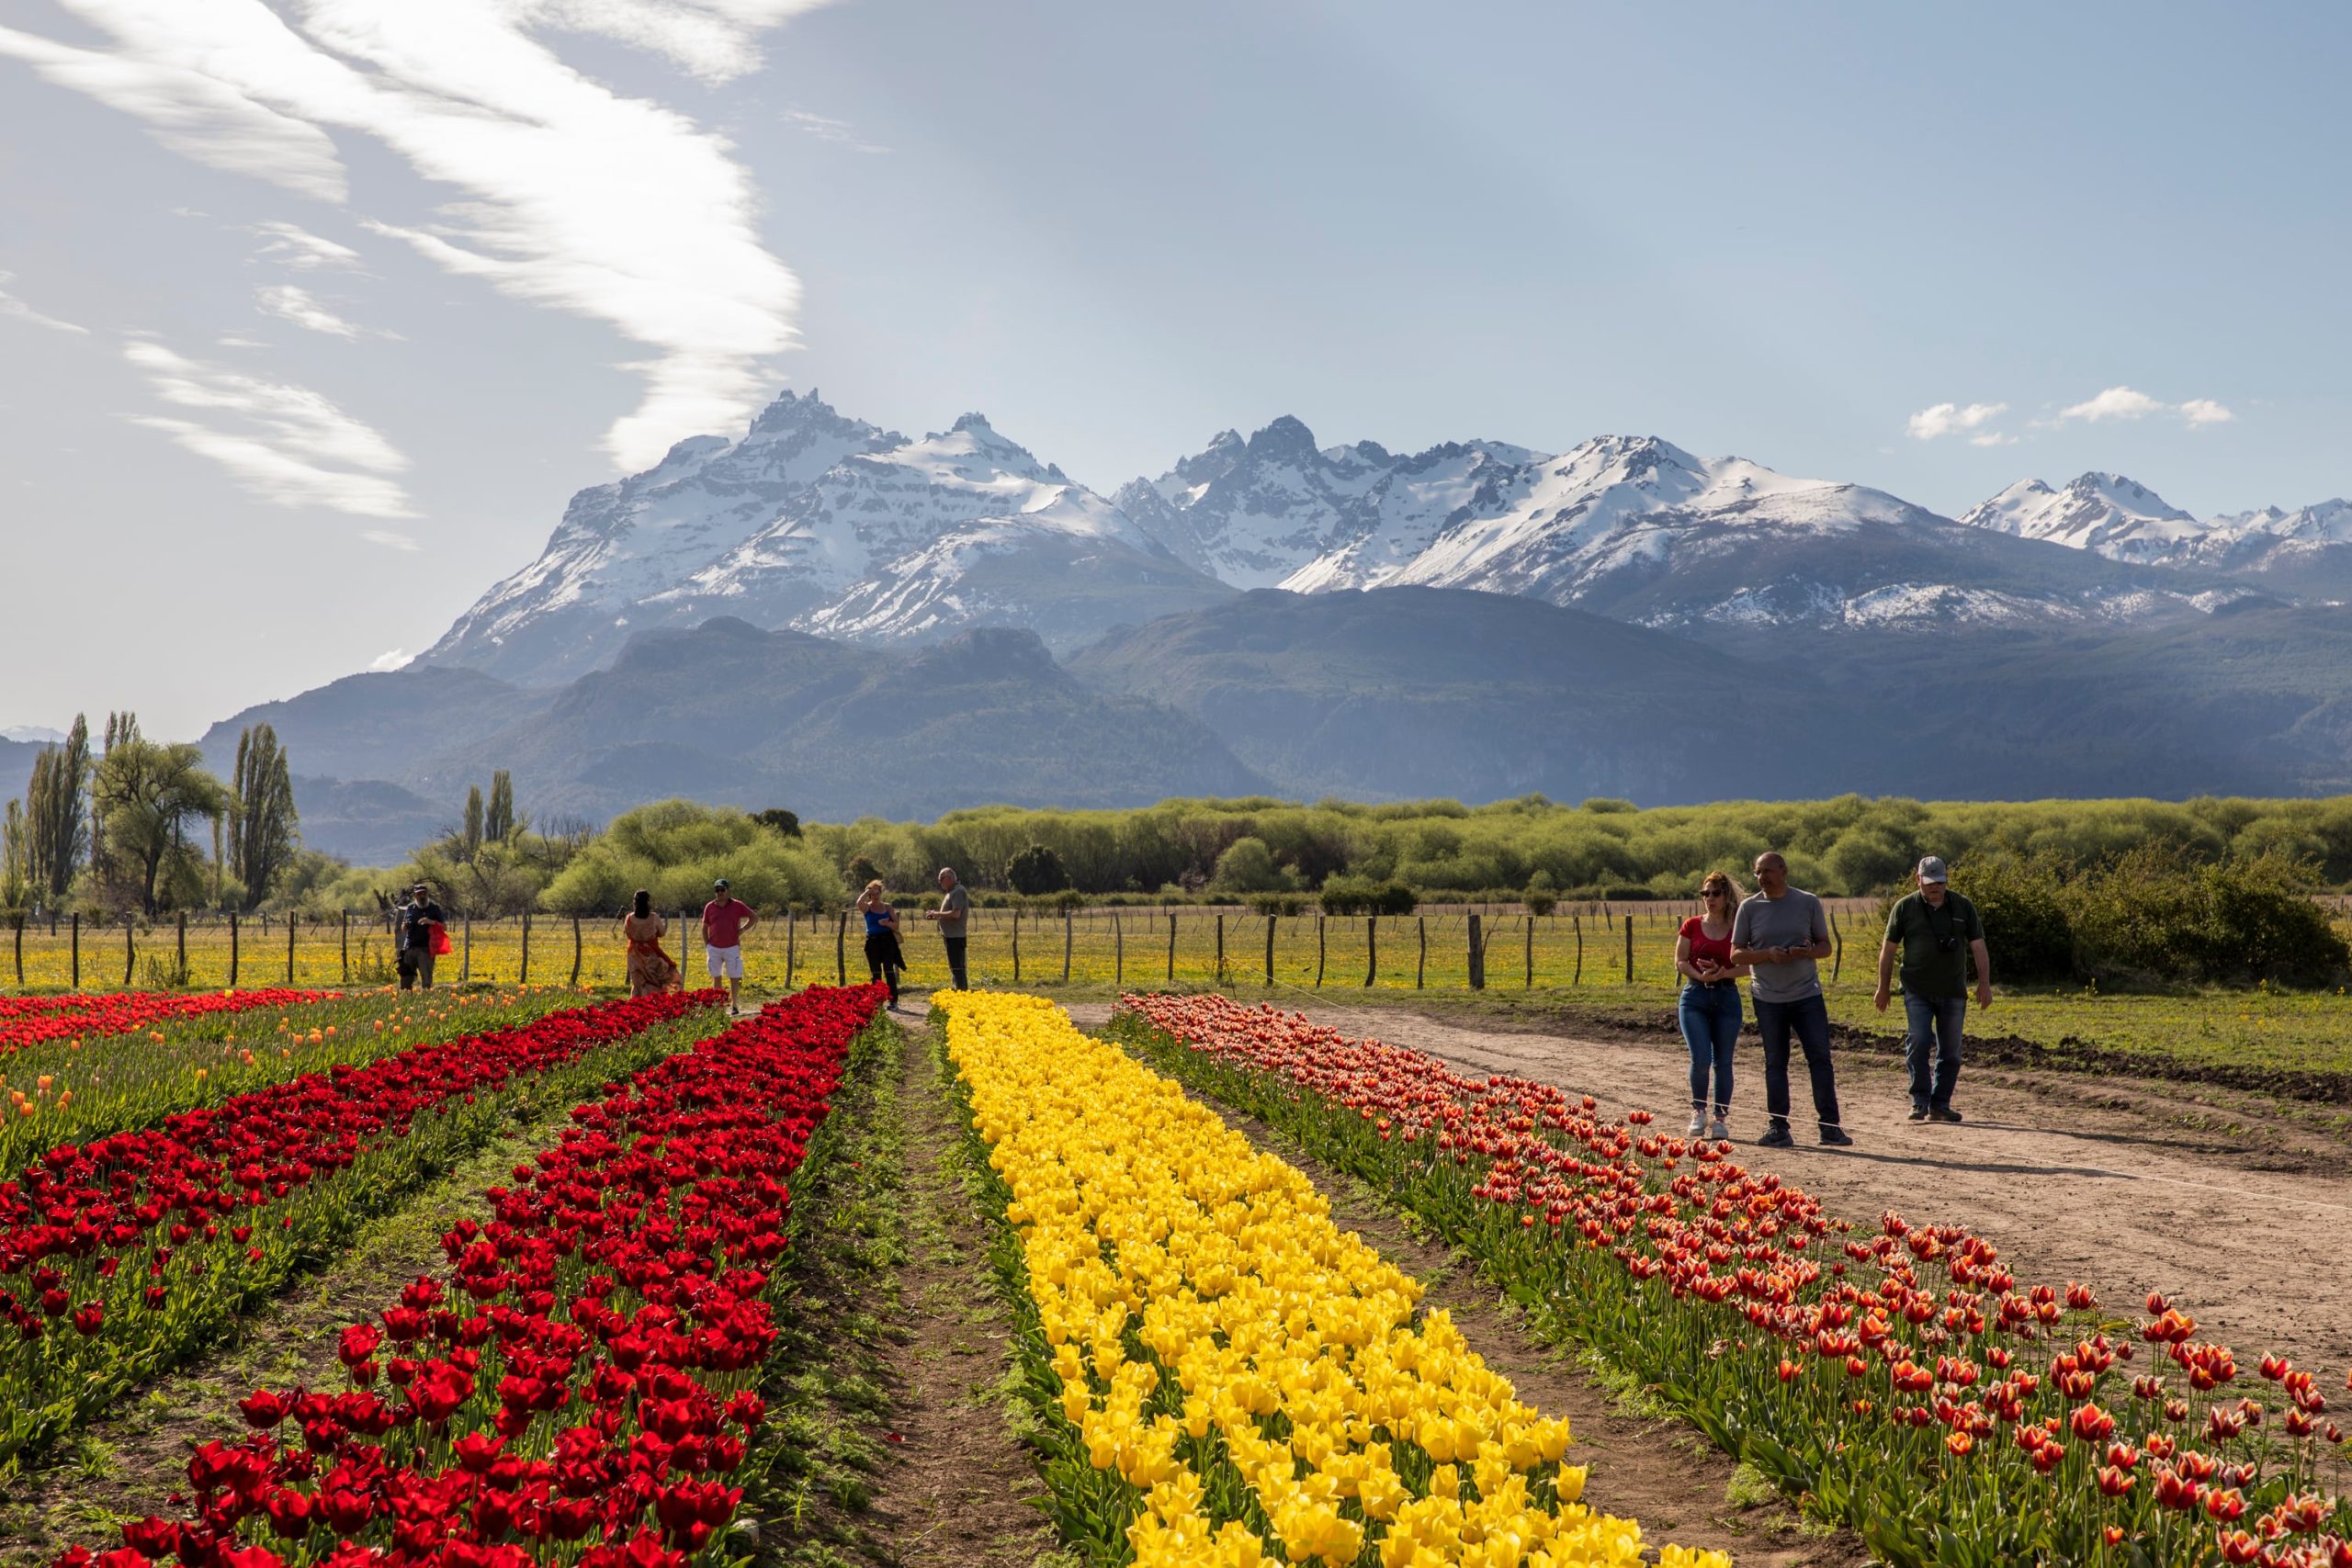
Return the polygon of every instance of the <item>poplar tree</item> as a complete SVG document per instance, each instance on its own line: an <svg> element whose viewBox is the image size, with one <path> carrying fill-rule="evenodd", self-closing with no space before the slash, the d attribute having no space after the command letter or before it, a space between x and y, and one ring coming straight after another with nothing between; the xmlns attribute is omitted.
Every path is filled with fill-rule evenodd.
<svg viewBox="0 0 2352 1568"><path fill-rule="evenodd" d="M287 758L270 725L264 723L241 731L228 799L228 856L233 874L243 886L246 908L256 908L294 857L299 837L299 820Z"/></svg>
<svg viewBox="0 0 2352 1568"><path fill-rule="evenodd" d="M491 841L503 842L511 839L518 829L519 825L515 815L511 774L508 770L501 769L494 772L484 822L484 837Z"/></svg>
<svg viewBox="0 0 2352 1568"><path fill-rule="evenodd" d="M464 860L469 863L478 857L484 839L485 822L483 796L479 785L470 785L465 806L461 839Z"/></svg>
<svg viewBox="0 0 2352 1568"><path fill-rule="evenodd" d="M77 715L65 742L37 753L24 807L25 872L34 896L58 901L66 895L91 843L86 792L92 770L88 728L85 716Z"/></svg>

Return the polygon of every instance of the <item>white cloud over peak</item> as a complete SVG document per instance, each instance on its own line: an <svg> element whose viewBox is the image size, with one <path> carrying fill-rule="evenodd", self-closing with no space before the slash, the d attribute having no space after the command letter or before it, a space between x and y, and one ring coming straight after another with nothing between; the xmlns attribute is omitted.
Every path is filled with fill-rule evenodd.
<svg viewBox="0 0 2352 1568"><path fill-rule="evenodd" d="M413 514L403 489L391 476L407 469L409 460L378 432L311 389L274 381L184 356L151 338L129 339L123 353L164 402L206 415L202 422L174 416L134 416L130 422L168 434L183 447L219 464L249 492L283 506L325 506L357 515L397 519Z"/></svg>
<svg viewBox="0 0 2352 1568"><path fill-rule="evenodd" d="M2195 426L2233 422L2235 418L2234 412L2216 400L2203 399L2191 399L2178 405L2178 411L2190 425Z"/></svg>
<svg viewBox="0 0 2352 1568"><path fill-rule="evenodd" d="M395 648L378 656L368 668L372 673L393 671L402 668L411 662L413 657L401 649Z"/></svg>
<svg viewBox="0 0 2352 1568"><path fill-rule="evenodd" d="M391 337L399 335L381 329L364 328L343 319L306 290L295 285L277 285L256 288L256 306L265 313L276 316L313 332L351 339L365 335Z"/></svg>
<svg viewBox="0 0 2352 1568"><path fill-rule="evenodd" d="M646 467L678 438L738 423L763 400L775 378L768 362L791 344L799 284L758 239L755 194L728 140L661 104L623 96L568 64L527 28L588 33L662 53L707 81L728 80L758 65L757 35L815 0L287 0L283 13L257 0L58 0L62 7L111 39L107 49L84 49L0 28L0 52L28 60L44 75L146 121L161 139L188 155L339 203L347 184L329 131L378 139L424 177L460 194L427 223L370 223L443 266L523 299L602 321L651 353L630 366L647 380L640 405L607 430L605 448L622 467Z"/></svg>
<svg viewBox="0 0 2352 1568"><path fill-rule="evenodd" d="M383 529L364 530L359 536L365 541L406 553L415 553L421 550L419 543L411 536L394 531Z"/></svg>
<svg viewBox="0 0 2352 1568"><path fill-rule="evenodd" d="M1908 433L1917 439L1930 440L1949 434L1977 430L2007 410L2007 403L1973 403L1964 406L1947 401L1913 413L1907 423ZM1990 444L1980 439L1975 444Z"/></svg>
<svg viewBox="0 0 2352 1568"><path fill-rule="evenodd" d="M2063 423L2075 419L2093 423L2108 420L2136 420L2151 414L2175 413L2193 427L2233 422L2235 417L2232 410L2211 399L2191 399L2175 405L2127 386L2114 386L2103 389L2092 398L2060 410L2055 423Z"/></svg>
<svg viewBox="0 0 2352 1568"><path fill-rule="evenodd" d="M86 336L88 328L48 315L0 287L0 319L12 319L45 328ZM12 274L0 270L0 286L12 280Z"/></svg>

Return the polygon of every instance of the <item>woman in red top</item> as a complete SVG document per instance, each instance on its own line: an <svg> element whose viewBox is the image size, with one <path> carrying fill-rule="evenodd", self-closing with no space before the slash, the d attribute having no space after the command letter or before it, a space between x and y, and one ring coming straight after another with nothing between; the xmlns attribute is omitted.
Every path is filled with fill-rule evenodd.
<svg viewBox="0 0 2352 1568"><path fill-rule="evenodd" d="M1738 893L1729 875L1718 870L1704 877L1701 889L1702 913L1684 920L1678 936L1676 967L1684 977L1678 1012L1680 1027L1690 1053L1690 1089L1693 1110L1687 1134L1720 1141L1729 1138L1727 1116L1733 1088L1733 1053L1744 1017L1736 980L1748 971L1731 963L1733 922ZM1712 1097L1713 1119L1707 1117Z"/></svg>

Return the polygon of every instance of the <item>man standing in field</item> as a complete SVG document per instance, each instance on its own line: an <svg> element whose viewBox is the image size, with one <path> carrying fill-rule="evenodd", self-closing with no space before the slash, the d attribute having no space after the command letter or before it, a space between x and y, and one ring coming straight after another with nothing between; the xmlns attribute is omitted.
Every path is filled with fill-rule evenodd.
<svg viewBox="0 0 2352 1568"><path fill-rule="evenodd" d="M1976 1001L1980 1010L1992 1005L1989 953L1981 919L1971 900L1949 890L1946 862L1931 855L1917 863L1915 890L1893 908L1879 958L1875 1007L1883 1013L1889 1005L1898 948L1901 954L1901 982L1907 1023L1906 1052L1914 1122L1960 1122L1963 1117L1950 1104L1961 1064L1969 961L1973 960Z"/></svg>
<svg viewBox="0 0 2352 1568"><path fill-rule="evenodd" d="M969 902L968 892L961 886L953 868L943 868L938 874L938 883L943 892L940 908L926 912L928 918L936 922L943 939L954 988L960 990L969 989L967 973L967 951Z"/></svg>
<svg viewBox="0 0 2352 1568"><path fill-rule="evenodd" d="M754 910L732 896L729 880L721 877L714 883L714 898L707 904L701 918L709 975L714 981L725 978L729 991L730 1012L741 1013L740 989L744 972L740 945L741 932L757 922Z"/></svg>
<svg viewBox="0 0 2352 1568"><path fill-rule="evenodd" d="M1733 921L1731 963L1751 966L1751 998L1763 1043L1770 1128L1758 1142L1767 1147L1791 1147L1789 1064L1791 1033L1794 1032L1805 1057L1822 1145L1849 1147L1853 1140L1842 1130L1834 1077L1828 1018L1815 963L1832 951L1825 909L1815 895L1789 886L1785 859L1776 852L1766 852L1752 865L1758 890L1741 903Z"/></svg>
<svg viewBox="0 0 2352 1568"><path fill-rule="evenodd" d="M446 917L441 907L432 899L428 886L421 882L412 889L407 902L396 908L396 960L401 991L420 986L426 990L433 988L435 957L433 940L435 931L446 926Z"/></svg>

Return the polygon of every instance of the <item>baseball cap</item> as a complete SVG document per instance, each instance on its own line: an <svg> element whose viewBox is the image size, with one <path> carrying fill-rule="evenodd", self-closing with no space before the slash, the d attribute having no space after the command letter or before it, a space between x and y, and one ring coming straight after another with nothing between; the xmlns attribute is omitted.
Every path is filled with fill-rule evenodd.
<svg viewBox="0 0 2352 1568"><path fill-rule="evenodd" d="M728 890L730 886L729 881L723 877L716 880L713 885L715 890Z"/></svg>
<svg viewBox="0 0 2352 1568"><path fill-rule="evenodd" d="M1917 875L1924 882L1942 884L1949 881L1947 863L1940 857L1930 855L1921 859L1917 867Z"/></svg>

